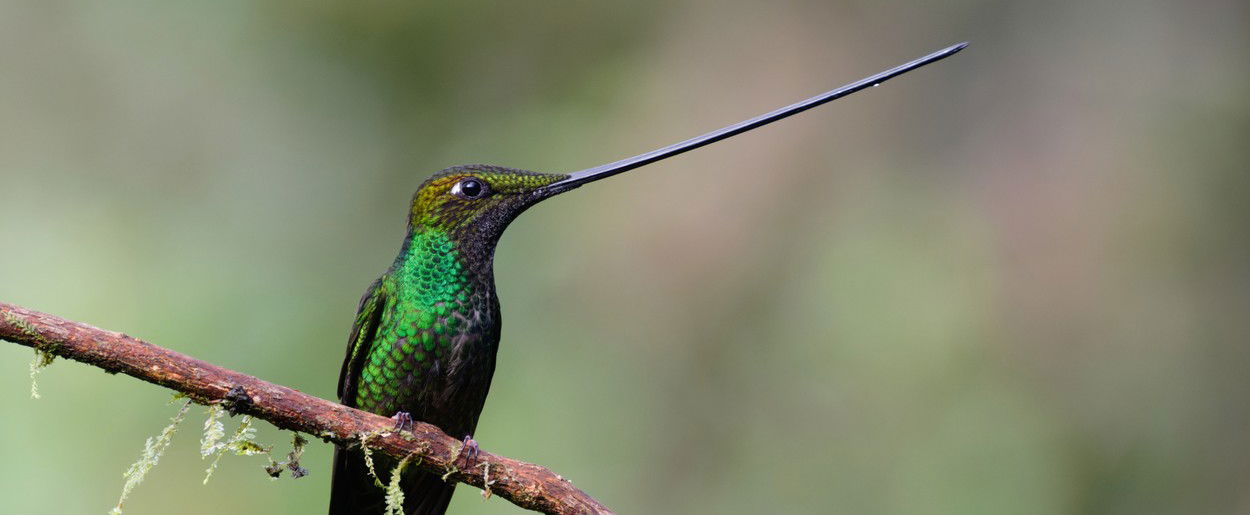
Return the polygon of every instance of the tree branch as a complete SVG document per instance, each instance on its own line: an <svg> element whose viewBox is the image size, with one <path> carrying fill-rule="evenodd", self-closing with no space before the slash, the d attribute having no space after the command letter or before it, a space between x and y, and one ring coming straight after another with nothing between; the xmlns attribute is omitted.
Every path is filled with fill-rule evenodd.
<svg viewBox="0 0 1250 515"><path fill-rule="evenodd" d="M397 458L412 457L414 466L431 473L448 476L444 479L484 488L485 469L489 467L490 492L500 495L520 507L552 514L611 514L610 510L574 486L569 481L545 468L482 451L473 470L459 470L457 465L462 443L430 424L415 421L411 434L396 432L393 419L348 407L192 358L123 334L104 330L51 315L0 302L0 338L63 357L99 367L110 373L122 373L181 392L201 404L221 403L230 394L227 403L236 411L263 419L280 428L307 433L343 446L360 445L362 437L367 437L368 447Z"/></svg>

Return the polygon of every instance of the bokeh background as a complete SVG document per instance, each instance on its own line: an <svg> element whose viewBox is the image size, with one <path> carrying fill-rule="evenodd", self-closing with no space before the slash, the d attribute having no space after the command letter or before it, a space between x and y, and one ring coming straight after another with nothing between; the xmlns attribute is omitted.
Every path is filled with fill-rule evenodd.
<svg viewBox="0 0 1250 515"><path fill-rule="evenodd" d="M358 296L395 256L411 191L430 173L453 164L480 162L564 172L639 153L754 115L966 39L973 46L949 60L777 125L586 188L526 212L502 239L495 264L506 320L499 365L477 438L487 450L547 465L621 513L1096 514L1250 513L1250 22L1250 5L1240 1L684 2L90 2L7 0L0 13L0 299L127 333L330 399ZM29 399L28 348L0 344L0 513L105 513L117 499L124 471L175 410L165 390L60 360L38 378L43 399ZM206 487L197 448L203 409L195 408L164 460L126 505L128 514L319 514L328 498L330 448L315 442L305 458L311 477L269 482L261 458L228 457ZM516 513L516 507L461 486L454 513ZM291 437L266 427L260 438L284 453Z"/></svg>

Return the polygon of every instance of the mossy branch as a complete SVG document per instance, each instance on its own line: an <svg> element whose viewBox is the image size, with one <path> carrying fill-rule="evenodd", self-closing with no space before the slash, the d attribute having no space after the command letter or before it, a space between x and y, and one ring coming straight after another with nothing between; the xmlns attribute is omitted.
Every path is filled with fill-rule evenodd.
<svg viewBox="0 0 1250 515"><path fill-rule="evenodd" d="M473 468L459 469L461 441L426 423L414 422L411 432L396 432L392 419L348 407L177 353L123 334L0 302L0 338L104 369L108 373L121 373L186 394L191 400L204 405L219 404L231 412L251 415L283 429L304 432L342 446L357 446L366 439L370 448L400 460L409 459L409 465L452 480L485 489L487 477ZM610 514L610 510L560 476L543 467L481 451L476 462L490 464L489 490L522 508L553 514Z"/></svg>

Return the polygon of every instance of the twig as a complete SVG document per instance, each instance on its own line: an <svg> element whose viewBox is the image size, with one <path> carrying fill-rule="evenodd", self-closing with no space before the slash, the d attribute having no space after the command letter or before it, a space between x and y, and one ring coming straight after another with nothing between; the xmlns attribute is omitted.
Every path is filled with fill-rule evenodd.
<svg viewBox="0 0 1250 515"><path fill-rule="evenodd" d="M265 420L280 428L307 433L342 446L358 446L366 434L372 449L399 459L413 457L412 465L440 476L451 470L448 480L485 488L523 508L553 514L611 514L610 510L558 475L543 467L482 451L477 459L497 465L488 485L484 485L485 475L472 470L458 471L455 465L462 442L427 423L415 422L410 433L395 431L393 419L351 408L186 356L120 333L104 330L51 315L0 302L0 338L73 360L96 366L110 373L121 373L181 392L200 404L221 403L226 409Z"/></svg>

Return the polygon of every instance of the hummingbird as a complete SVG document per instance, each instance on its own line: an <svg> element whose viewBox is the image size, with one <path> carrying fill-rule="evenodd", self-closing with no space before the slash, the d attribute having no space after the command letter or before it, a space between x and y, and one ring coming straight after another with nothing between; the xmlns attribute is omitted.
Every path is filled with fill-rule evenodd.
<svg viewBox="0 0 1250 515"><path fill-rule="evenodd" d="M434 425L466 443L460 454L472 460L477 446L472 438L491 383L501 331L501 311L494 284L493 254L504 229L522 212L541 201L590 183L686 152L781 119L878 84L896 76L955 54L968 44L960 43L825 93L706 134L633 157L570 173L542 173L489 165L454 166L435 173L421 184L411 200L406 235L392 266L368 287L359 303L338 383L338 394L341 404L395 418L400 428L414 418ZM395 461L379 455L371 471L361 450L338 447L335 452L329 514L336 515L384 513L386 492L377 483L372 471L389 472ZM406 514L444 514L456 487L436 475L413 469L400 475Z"/></svg>

